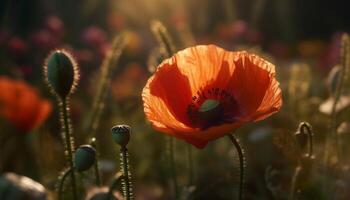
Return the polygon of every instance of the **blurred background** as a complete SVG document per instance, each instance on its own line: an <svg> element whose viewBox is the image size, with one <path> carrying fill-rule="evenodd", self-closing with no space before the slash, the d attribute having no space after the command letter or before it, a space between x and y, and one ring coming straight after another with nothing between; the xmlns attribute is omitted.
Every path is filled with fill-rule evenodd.
<svg viewBox="0 0 350 200"><path fill-rule="evenodd" d="M41 183L52 193L59 172L64 168L64 152L60 134L59 114L56 99L52 96L43 80L43 67L46 56L54 49L64 48L71 52L80 66L80 78L77 90L71 97L71 112L76 145L85 144L88 137L89 118L97 88L102 62L111 47L112 38L121 33L127 33L128 40L113 72L96 134L103 183L109 185L113 175L119 168L119 148L111 141L110 128L116 124L129 124L132 128L132 138L129 145L131 168L135 189L136 199L172 199L173 193L170 178L167 142L167 137L153 130L145 118L142 105L141 92L147 80L152 74L157 64L164 58L157 53L158 43L150 28L151 20L160 20L167 29L177 51L198 44L215 44L229 50L245 50L258 54L276 65L277 79L281 82L284 104L281 111L267 120L245 126L236 131L245 149L247 161L245 191L246 199L287 199L294 170L298 164L294 134L300 121L308 121L313 127L315 143L314 147L315 159L310 171L301 184L298 199L328 199L324 187L325 182L331 183L332 192L336 191L335 199L349 199L350 192L345 189L350 187L349 148L350 131L348 121L350 100L347 93L350 86L345 80L340 100L342 104L336 110L336 132L339 136L340 153L330 167L330 174L324 174L323 162L325 140L331 131L330 122L335 119L332 109L334 93L339 76L341 48L341 35L350 29L350 15L346 2L341 0L167 0L21 0L0 0L0 111L17 99L13 96L9 97L8 90L25 91L22 104L11 107L10 111L15 117L0 112L0 173L11 172L27 176ZM227 138L220 138L201 151L192 147L194 169L190 172L185 151L189 147L183 141L175 141L175 151L177 176L183 199L231 199L235 196L239 172L236 153ZM45 106L45 116L33 125L29 113ZM93 184L93 174L85 173L84 186L89 190ZM24 86L12 87L20 82Z"/></svg>

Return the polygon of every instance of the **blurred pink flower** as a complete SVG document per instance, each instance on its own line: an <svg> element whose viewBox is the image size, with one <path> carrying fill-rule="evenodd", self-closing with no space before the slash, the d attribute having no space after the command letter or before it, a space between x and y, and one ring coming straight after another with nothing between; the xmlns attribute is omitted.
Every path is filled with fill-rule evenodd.
<svg viewBox="0 0 350 200"><path fill-rule="evenodd" d="M248 29L248 25L245 21L241 20L236 20L231 26L231 30L234 37L239 38L245 36L246 32L247 34Z"/></svg>
<svg viewBox="0 0 350 200"><path fill-rule="evenodd" d="M106 22L107 21L108 28L113 31L118 31L122 30L125 26L125 17L118 12L110 12L112 13L108 14L107 18Z"/></svg>
<svg viewBox="0 0 350 200"><path fill-rule="evenodd" d="M74 57L77 59L80 64L80 62L84 63L88 63L93 61L94 59L94 55L92 51L88 49L82 49L78 50L75 50L73 53Z"/></svg>
<svg viewBox="0 0 350 200"><path fill-rule="evenodd" d="M33 45L35 47L42 50L47 51L57 47L58 43L59 43L56 37L53 36L48 30L42 29L32 34L30 38Z"/></svg>
<svg viewBox="0 0 350 200"><path fill-rule="evenodd" d="M317 67L322 70L327 72L335 65L339 63L340 59L340 45L342 32L338 32L333 35L331 40L327 46L324 52L319 58L317 63Z"/></svg>
<svg viewBox="0 0 350 200"><path fill-rule="evenodd" d="M15 36L11 38L10 39L7 44L9 52L17 56L18 56L22 55L26 53L28 49L28 46L26 42L22 39L18 37Z"/></svg>
<svg viewBox="0 0 350 200"><path fill-rule="evenodd" d="M49 16L48 18L47 16L45 23L45 27L48 31L54 35L59 38L63 36L64 34L64 25L60 18L59 18L55 16Z"/></svg>
<svg viewBox="0 0 350 200"><path fill-rule="evenodd" d="M103 30L98 27L94 26L90 26L83 32L82 37L83 41L88 45L95 48L98 48L103 45L107 42L107 38L106 34Z"/></svg>

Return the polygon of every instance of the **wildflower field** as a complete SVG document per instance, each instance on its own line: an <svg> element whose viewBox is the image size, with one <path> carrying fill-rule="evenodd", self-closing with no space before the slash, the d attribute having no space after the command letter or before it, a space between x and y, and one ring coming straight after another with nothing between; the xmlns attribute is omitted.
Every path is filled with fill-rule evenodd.
<svg viewBox="0 0 350 200"><path fill-rule="evenodd" d="M246 200L350 200L350 41L350 16L346 2L341 0L89 0L83 1L61 0L0 0L0 200Z"/></svg>

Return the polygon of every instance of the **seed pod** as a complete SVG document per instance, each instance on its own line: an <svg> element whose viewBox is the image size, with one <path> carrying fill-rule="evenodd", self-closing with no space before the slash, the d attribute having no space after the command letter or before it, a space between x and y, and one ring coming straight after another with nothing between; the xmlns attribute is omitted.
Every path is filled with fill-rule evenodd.
<svg viewBox="0 0 350 200"><path fill-rule="evenodd" d="M83 145L79 147L78 148L75 153L75 169L78 171L85 171L92 167L94 164L96 160L96 149L89 145Z"/></svg>
<svg viewBox="0 0 350 200"><path fill-rule="evenodd" d="M46 60L46 63L44 67L45 78L48 84L53 91L55 93L62 99L66 98L74 89L76 85L79 78L78 66L76 62L71 54L64 50L56 50L49 55Z"/></svg>
<svg viewBox="0 0 350 200"><path fill-rule="evenodd" d="M117 125L113 127L111 131L112 131L112 137L115 143L119 144L121 147L125 147L128 143L130 139L131 127L127 125Z"/></svg>

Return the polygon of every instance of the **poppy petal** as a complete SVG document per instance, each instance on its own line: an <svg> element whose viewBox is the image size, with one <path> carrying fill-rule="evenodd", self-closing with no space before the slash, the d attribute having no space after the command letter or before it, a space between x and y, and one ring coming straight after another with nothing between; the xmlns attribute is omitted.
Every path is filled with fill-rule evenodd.
<svg viewBox="0 0 350 200"><path fill-rule="evenodd" d="M142 97L144 104L144 111L146 115L147 118L157 130L173 135L173 130L189 131L192 130L192 129L176 119L176 118L170 110L165 102L161 97L152 94L155 92L151 92L151 88L154 89L158 89L163 90L163 88L162 87L158 88L154 88L150 87L151 83L153 82L154 76L148 80L148 81L142 93Z"/></svg>
<svg viewBox="0 0 350 200"><path fill-rule="evenodd" d="M214 45L199 45L197 46L191 47L181 51L175 54L173 58L182 74L188 78L191 88L192 94L196 94L199 90L215 83L215 86L222 87L227 84L233 72L233 68L228 67L230 66L223 65L223 59L227 53L224 49L217 47Z"/></svg>
<svg viewBox="0 0 350 200"><path fill-rule="evenodd" d="M243 51L244 52L240 52L229 54L228 53L228 57L234 58L233 64L235 69L231 79L227 86L227 90L232 91L239 105L244 116L248 116L255 112L260 106L263 102L265 96L269 96L268 92L273 92L269 90L271 82L275 82L275 67L270 63L262 59L257 56Z"/></svg>

